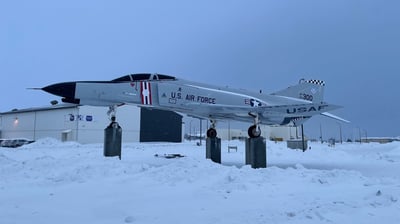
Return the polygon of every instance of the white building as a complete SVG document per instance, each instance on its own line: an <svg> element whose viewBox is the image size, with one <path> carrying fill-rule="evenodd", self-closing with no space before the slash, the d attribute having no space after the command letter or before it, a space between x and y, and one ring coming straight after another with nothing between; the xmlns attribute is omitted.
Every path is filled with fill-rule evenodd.
<svg viewBox="0 0 400 224"><path fill-rule="evenodd" d="M46 137L50 137L65 141L76 141L82 143L102 143L104 138L104 129L109 125L110 121L107 114L108 108L104 107L83 106L68 104L61 104L48 107L26 109L7 112L0 114L0 138L6 139L19 138L26 138L31 140L35 140ZM175 113L166 111L150 110L133 106L126 105L118 107L116 116L119 123L123 130L122 138L123 142L154 141L164 141L181 142L183 137L182 132L182 116Z"/></svg>
<svg viewBox="0 0 400 224"><path fill-rule="evenodd" d="M261 130L262 136L270 140L285 141L292 139L296 139L300 138L301 132L298 132L298 131L296 127L288 126L271 126L261 125ZM248 135L247 130L237 129L218 129L218 135L221 139L226 140L243 139L248 138Z"/></svg>
<svg viewBox="0 0 400 224"><path fill-rule="evenodd" d="M297 139L301 138L301 132L300 127L288 126L264 126L266 139L267 138L271 140L285 141L293 139Z"/></svg>

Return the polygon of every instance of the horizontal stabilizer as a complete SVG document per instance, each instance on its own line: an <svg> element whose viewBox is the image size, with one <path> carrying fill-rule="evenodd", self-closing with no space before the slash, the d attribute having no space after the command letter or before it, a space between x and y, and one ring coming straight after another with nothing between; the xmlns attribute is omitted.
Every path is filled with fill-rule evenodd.
<svg viewBox="0 0 400 224"><path fill-rule="evenodd" d="M329 117L333 119L347 123L350 123L350 121L344 119L330 113L325 112L320 114L323 115L327 117Z"/></svg>

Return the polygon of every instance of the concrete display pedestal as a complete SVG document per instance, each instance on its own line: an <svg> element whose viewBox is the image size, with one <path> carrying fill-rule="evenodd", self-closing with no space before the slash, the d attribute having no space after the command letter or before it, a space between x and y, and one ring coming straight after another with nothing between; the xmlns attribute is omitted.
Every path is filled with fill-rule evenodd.
<svg viewBox="0 0 400 224"><path fill-rule="evenodd" d="M246 139L246 153L245 158L246 156L246 165L251 165L252 168L265 168L267 167L266 160L266 142L265 138L261 137L256 137L258 138L250 138Z"/></svg>
<svg viewBox="0 0 400 224"><path fill-rule="evenodd" d="M221 163L221 139L219 138L207 138L206 141L206 158L211 160L216 163Z"/></svg>
<svg viewBox="0 0 400 224"><path fill-rule="evenodd" d="M104 156L107 157L119 156L120 161L121 159L121 153L122 133L122 129L117 122L113 121L112 121L108 127L104 130Z"/></svg>

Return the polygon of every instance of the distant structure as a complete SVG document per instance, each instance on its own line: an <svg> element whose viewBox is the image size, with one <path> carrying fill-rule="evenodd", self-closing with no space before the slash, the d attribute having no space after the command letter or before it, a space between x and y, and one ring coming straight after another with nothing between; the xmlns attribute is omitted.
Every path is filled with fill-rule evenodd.
<svg viewBox="0 0 400 224"><path fill-rule="evenodd" d="M8 112L0 113L0 138L4 139L23 138L34 140L46 137L50 137L58 139L62 141L76 141L80 143L102 143L104 138L104 129L110 122L107 114L108 108L104 107L83 106L70 104L54 104L51 106L17 110L15 109ZM123 129L122 142L152 142L156 141L169 142L180 142L183 140L182 127L182 116L174 112L147 109L129 105L125 105L117 108L117 121Z"/></svg>
<svg viewBox="0 0 400 224"><path fill-rule="evenodd" d="M301 131L300 133L297 127L289 126L273 126L261 125L262 136L272 141L286 141L296 139L300 139ZM235 128L231 128L225 129L221 128L218 133L218 137L224 140L244 140L248 138L248 134L246 130ZM186 134L186 139L199 139L200 135L197 131L197 133L192 133L192 135L189 133ZM204 140L205 138L205 134L202 134Z"/></svg>
<svg viewBox="0 0 400 224"><path fill-rule="evenodd" d="M390 143L396 141L400 141L400 137L369 137L363 137L365 138L361 138L361 143L382 143L380 144Z"/></svg>

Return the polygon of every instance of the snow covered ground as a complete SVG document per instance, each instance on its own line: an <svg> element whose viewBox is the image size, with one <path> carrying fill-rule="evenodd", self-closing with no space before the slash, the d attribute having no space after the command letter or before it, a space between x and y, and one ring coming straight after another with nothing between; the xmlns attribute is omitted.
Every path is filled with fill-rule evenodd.
<svg viewBox="0 0 400 224"><path fill-rule="evenodd" d="M52 139L44 139L17 149L0 148L0 224L23 223L57 224L62 223L200 223L350 223L398 223L400 218L400 143L380 144L340 144L333 148L317 143L310 143L311 149L305 152L287 149L285 143L267 142L267 169L254 169L244 165L244 144L240 142L223 142L222 151L222 166L205 159L205 146L197 147L195 142L186 142L181 144L159 143L138 143L124 144L121 162L117 157L107 158L102 157L103 144L62 143ZM156 158L154 154L179 153L186 157L174 159ZM238 152L227 153L227 144L238 145Z"/></svg>

